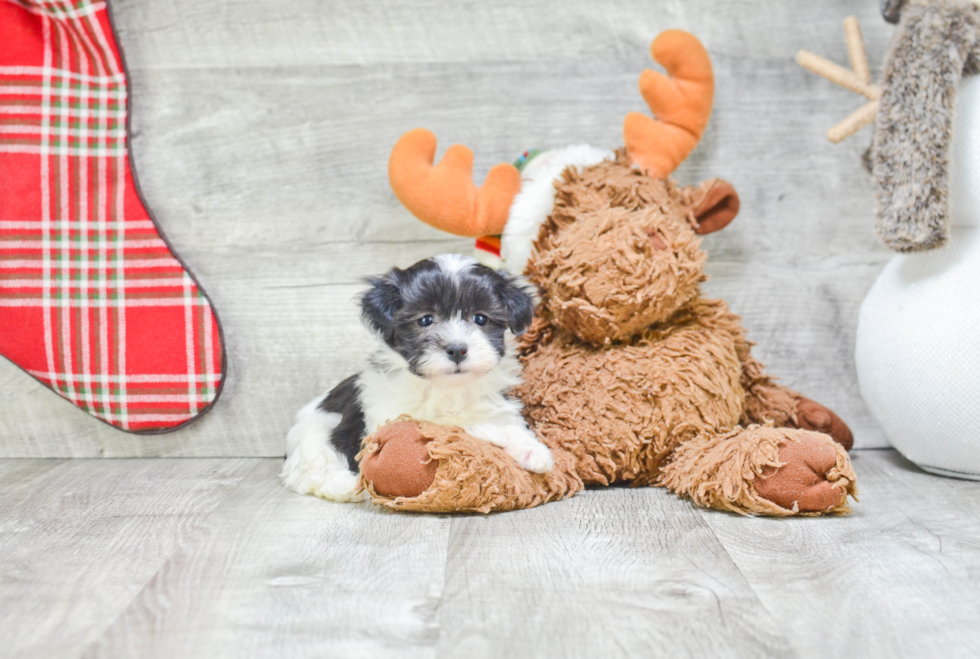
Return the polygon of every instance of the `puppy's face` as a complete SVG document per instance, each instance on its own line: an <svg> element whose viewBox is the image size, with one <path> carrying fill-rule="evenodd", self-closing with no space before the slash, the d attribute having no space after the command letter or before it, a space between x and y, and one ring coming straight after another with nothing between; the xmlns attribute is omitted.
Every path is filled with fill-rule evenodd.
<svg viewBox="0 0 980 659"><path fill-rule="evenodd" d="M452 254L445 254L421 261L404 270L396 268L381 277L370 278L371 288L361 297L362 317L366 325L380 335L385 344L404 358L411 372L426 379L471 380L486 374L497 365L506 352L505 333L508 329L518 336L529 327L533 317L534 300L524 288L520 279L507 273L495 271L477 263L474 259Z"/></svg>

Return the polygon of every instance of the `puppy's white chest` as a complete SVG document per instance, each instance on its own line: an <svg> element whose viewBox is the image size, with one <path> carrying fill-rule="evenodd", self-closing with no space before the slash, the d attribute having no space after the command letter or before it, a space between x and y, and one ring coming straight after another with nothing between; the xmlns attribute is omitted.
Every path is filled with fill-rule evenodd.
<svg viewBox="0 0 980 659"><path fill-rule="evenodd" d="M374 391L363 391L366 400L365 419L368 433L372 433L383 424L402 415L408 415L417 420L424 420L443 425L468 426L476 419L486 421L488 413L493 413L487 402L487 394L471 386L454 387L436 386L403 381L400 386L392 382L386 382L384 387ZM364 389L374 388L369 386Z"/></svg>
<svg viewBox="0 0 980 659"><path fill-rule="evenodd" d="M520 403L504 396L504 392L519 381L515 376L501 377L500 370L471 382L461 383L444 382L436 383L412 375L406 371L382 373L369 370L360 375L361 394L367 434L372 433L387 422L404 415L438 424L465 427L481 422L509 422L520 416ZM518 368L513 358L505 358L506 371Z"/></svg>

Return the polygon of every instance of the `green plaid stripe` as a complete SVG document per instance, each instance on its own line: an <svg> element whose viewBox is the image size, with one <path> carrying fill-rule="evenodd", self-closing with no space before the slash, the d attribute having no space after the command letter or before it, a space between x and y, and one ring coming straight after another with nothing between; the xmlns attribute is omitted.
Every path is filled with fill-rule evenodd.
<svg viewBox="0 0 980 659"><path fill-rule="evenodd" d="M126 137L125 114L127 94L125 83L108 77L82 80L76 79L57 78L48 83L16 76L0 75L0 105L14 104L14 109L23 111L23 115L7 112L0 116L0 144L43 149L55 154L98 156L126 155ZM42 130L48 134L46 145L42 139ZM48 98L47 109L43 107L43 98Z"/></svg>

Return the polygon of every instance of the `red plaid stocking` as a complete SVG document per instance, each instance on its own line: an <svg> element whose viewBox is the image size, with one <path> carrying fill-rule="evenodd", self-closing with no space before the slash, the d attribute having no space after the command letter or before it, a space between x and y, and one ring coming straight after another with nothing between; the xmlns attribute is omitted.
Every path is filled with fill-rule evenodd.
<svg viewBox="0 0 980 659"><path fill-rule="evenodd" d="M119 428L132 431L160 431L178 427L204 412L216 400L224 378L224 357L218 321L207 298L170 249L142 204L130 165L127 141L127 80L105 3L91 0L0 0L0 353L82 410Z"/></svg>

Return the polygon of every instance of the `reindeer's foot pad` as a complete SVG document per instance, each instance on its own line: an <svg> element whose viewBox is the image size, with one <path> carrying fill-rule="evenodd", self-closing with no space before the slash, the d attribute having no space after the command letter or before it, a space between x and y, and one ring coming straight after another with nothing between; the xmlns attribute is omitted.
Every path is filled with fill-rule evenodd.
<svg viewBox="0 0 980 659"><path fill-rule="evenodd" d="M796 426L801 429L827 434L831 437L846 450L850 451L853 445L853 434L847 425L830 409L808 398L802 397L797 401L796 415L797 419Z"/></svg>
<svg viewBox="0 0 980 659"><path fill-rule="evenodd" d="M366 440L364 448L358 457L361 467L361 486L368 491L374 503L395 509L437 513L501 511L532 507L542 503L567 497L582 489L583 484L574 471L574 456L562 451L554 451L555 467L545 474L529 473L502 449L467 434L463 429L401 419L383 427Z"/></svg>
<svg viewBox="0 0 980 659"><path fill-rule="evenodd" d="M718 434L705 433L678 446L671 461L661 472L659 483L703 506L740 513L780 516L803 514L848 513L847 495L856 496L855 476L846 451L827 435L799 429L755 425Z"/></svg>
<svg viewBox="0 0 980 659"><path fill-rule="evenodd" d="M381 427L372 437L368 447L359 457L361 470L364 479L371 484L375 493L389 497L414 497L421 494L433 484L439 463L430 457L427 445L430 439L423 435L417 423L412 421L401 421Z"/></svg>
<svg viewBox="0 0 980 659"><path fill-rule="evenodd" d="M805 513L835 512L842 506L846 506L846 499L854 479L849 460L840 460L840 448L832 443L828 435L812 432L800 432L797 438L779 444L778 459L782 466L764 466L760 477L755 478L753 484L757 495L783 508Z"/></svg>

